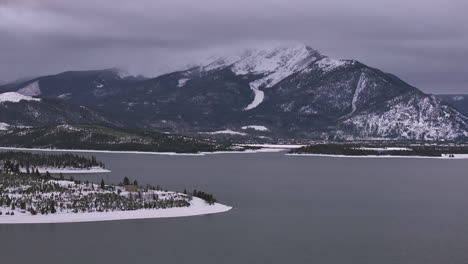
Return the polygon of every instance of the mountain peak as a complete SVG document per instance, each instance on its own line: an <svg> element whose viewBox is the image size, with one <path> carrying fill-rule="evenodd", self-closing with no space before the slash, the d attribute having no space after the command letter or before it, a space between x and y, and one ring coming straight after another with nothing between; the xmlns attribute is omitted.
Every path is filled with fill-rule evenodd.
<svg viewBox="0 0 468 264"><path fill-rule="evenodd" d="M243 58L234 64L232 69L234 73L238 75L255 74L265 74L276 73L273 81L264 84L269 87L273 86L275 84L281 79L308 66L312 62L322 58L323 56L313 49L302 44L300 45L282 46L269 49L258 49L252 50Z"/></svg>
<svg viewBox="0 0 468 264"><path fill-rule="evenodd" d="M290 70L302 68L306 66L313 61L317 60L319 58L323 57L319 52L303 44L296 44L294 45L287 45L264 49L253 49L247 51L245 56L234 65L233 70L237 75L254 74L262 74L275 72L282 69L290 69Z"/></svg>
<svg viewBox="0 0 468 264"><path fill-rule="evenodd" d="M292 45L276 47L271 49L254 50L250 52L250 54L236 62L230 69L237 75L259 75L260 77L249 84L254 93L254 100L244 110L250 110L258 106L264 100L264 92L260 89L267 88L271 88L284 79L294 74L303 70L312 63L325 57L313 49L302 44L297 45Z"/></svg>
<svg viewBox="0 0 468 264"><path fill-rule="evenodd" d="M208 59L208 63L204 63L201 67L203 71L208 71L225 68L237 64L235 71L248 71L251 73L259 73L272 72L282 65L294 63L298 61L305 60L311 57L320 58L325 57L316 50L304 44L290 44L286 45L267 46L243 49L241 52L219 56L215 56Z"/></svg>

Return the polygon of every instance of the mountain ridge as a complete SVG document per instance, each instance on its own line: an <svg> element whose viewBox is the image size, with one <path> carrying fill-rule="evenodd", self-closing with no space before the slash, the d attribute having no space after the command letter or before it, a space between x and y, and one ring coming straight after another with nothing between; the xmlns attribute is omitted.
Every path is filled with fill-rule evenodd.
<svg viewBox="0 0 468 264"><path fill-rule="evenodd" d="M263 126L269 129L255 136L275 138L293 138L347 140L374 139L407 140L464 140L468 135L468 118L454 108L408 84L396 76L368 66L356 60L338 60L330 58L305 45L292 45L263 50L251 51L239 56L216 58L209 63L151 78L121 77L115 70L71 72L39 77L26 83L0 86L0 92L15 91L25 91L33 95L40 91L40 96L87 107L105 113L125 126L139 129L158 130L178 133L238 130L245 126Z"/></svg>

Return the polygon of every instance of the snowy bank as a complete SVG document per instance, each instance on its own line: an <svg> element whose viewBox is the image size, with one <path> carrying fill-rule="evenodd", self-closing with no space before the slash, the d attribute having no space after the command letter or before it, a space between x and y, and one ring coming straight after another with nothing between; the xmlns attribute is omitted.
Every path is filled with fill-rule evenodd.
<svg viewBox="0 0 468 264"><path fill-rule="evenodd" d="M232 209L232 207L217 203L210 205L200 198L193 197L189 207L180 207L164 209L145 209L129 211L98 212L86 213L60 213L44 215L32 215L28 213L17 213L13 216L4 214L0 216L0 224L30 224L53 223L66 223L85 222L108 221L124 220L141 219L160 218L185 217L189 216L204 215L227 212Z"/></svg>

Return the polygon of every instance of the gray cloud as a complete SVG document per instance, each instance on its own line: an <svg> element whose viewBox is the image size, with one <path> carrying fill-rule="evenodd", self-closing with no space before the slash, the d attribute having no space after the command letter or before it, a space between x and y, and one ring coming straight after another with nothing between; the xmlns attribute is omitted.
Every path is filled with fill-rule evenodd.
<svg viewBox="0 0 468 264"><path fill-rule="evenodd" d="M73 1L51 0L0 0L0 78L9 80L26 76L56 73L64 70L106 68L115 66L122 67L133 73L154 75L206 56L211 53L217 54L228 53L238 49L287 42L303 42L332 57L357 59L369 65L397 75L413 85L427 92L468 93L468 18L464 13L468 8L466 0L415 0L411 1L395 0L331 0L327 1L311 0L235 0L206 0L202 1L184 0L87 0Z"/></svg>

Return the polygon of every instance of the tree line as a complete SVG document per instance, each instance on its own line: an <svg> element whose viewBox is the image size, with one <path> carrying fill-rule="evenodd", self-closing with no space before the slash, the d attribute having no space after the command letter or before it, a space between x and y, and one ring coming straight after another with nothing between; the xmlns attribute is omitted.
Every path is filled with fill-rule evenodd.
<svg viewBox="0 0 468 264"><path fill-rule="evenodd" d="M302 153L338 155L357 156L365 156L370 155L377 156L381 155L402 156L428 156L439 157L446 154L468 154L468 146L457 146L439 145L417 146L411 146L407 148L385 150L385 146L380 145L346 144L316 144L314 145L310 145L295 149L290 150L289 153L301 154ZM383 148L381 149L371 149L373 148Z"/></svg>
<svg viewBox="0 0 468 264"><path fill-rule="evenodd" d="M8 151L6 152L0 152L0 168L3 167L4 171L10 168L15 170L18 168L11 168L12 166L25 169L30 171L34 168L42 167L65 168L74 168L85 169L93 167L99 167L104 168L105 166L103 162L97 160L95 156L87 157L66 153L53 155L40 153L20 152Z"/></svg>

